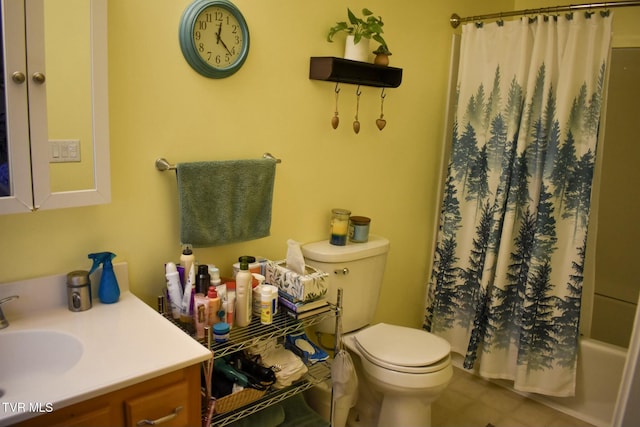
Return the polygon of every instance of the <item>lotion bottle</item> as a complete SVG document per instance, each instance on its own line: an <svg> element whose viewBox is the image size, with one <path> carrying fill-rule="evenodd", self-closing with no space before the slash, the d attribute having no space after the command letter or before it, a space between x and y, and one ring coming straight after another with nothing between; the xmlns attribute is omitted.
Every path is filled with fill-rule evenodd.
<svg viewBox="0 0 640 427"><path fill-rule="evenodd" d="M248 256L242 256L239 258L240 268L236 276L236 322L237 326L244 327L250 325L252 314L252 281L253 277L249 269L249 264L255 261L255 258Z"/></svg>
<svg viewBox="0 0 640 427"><path fill-rule="evenodd" d="M236 295L235 291L228 291L226 299L224 305L226 316L226 322L231 329L235 322L235 305Z"/></svg>
<svg viewBox="0 0 640 427"><path fill-rule="evenodd" d="M218 268L217 267L213 265L209 265L210 285L216 287L216 288L221 285L220 273Z"/></svg>
<svg viewBox="0 0 640 427"><path fill-rule="evenodd" d="M220 319L219 314L221 307L221 301L217 293L215 286L210 286L208 290L208 300L209 308L207 325L211 326L222 321L224 321L227 319Z"/></svg>
<svg viewBox="0 0 640 427"><path fill-rule="evenodd" d="M180 321L184 323L191 324L193 321L192 301L194 300L194 293L193 287L195 280L195 269L193 263L188 274L183 295L182 303L181 308Z"/></svg>
<svg viewBox="0 0 640 427"><path fill-rule="evenodd" d="M196 327L196 338L200 339L204 339L204 328L207 324L209 311L209 308L207 296L201 293L196 293L195 298L194 319Z"/></svg>
<svg viewBox="0 0 640 427"><path fill-rule="evenodd" d="M179 273L174 262L168 262L165 267L166 275L165 273L171 308L172 318L176 320L180 319L180 313L183 295L182 287L180 281Z"/></svg>
<svg viewBox="0 0 640 427"><path fill-rule="evenodd" d="M267 325L272 324L273 320L272 303L272 293L270 288L264 285L261 289L261 303L260 318L261 324Z"/></svg>
<svg viewBox="0 0 640 427"><path fill-rule="evenodd" d="M265 280L265 276L256 273L252 273L253 278L258 281L258 285L253 288L253 308L252 308L254 316L260 317L261 313L261 295L263 284ZM253 281L252 284L253 287Z"/></svg>

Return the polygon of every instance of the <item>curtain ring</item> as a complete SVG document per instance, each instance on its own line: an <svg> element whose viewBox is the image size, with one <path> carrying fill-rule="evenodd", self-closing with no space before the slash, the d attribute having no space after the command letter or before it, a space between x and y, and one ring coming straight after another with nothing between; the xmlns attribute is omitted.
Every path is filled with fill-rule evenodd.
<svg viewBox="0 0 640 427"><path fill-rule="evenodd" d="M359 97L361 94L362 93L360 89L360 85L358 85L356 91L356 95Z"/></svg>
<svg viewBox="0 0 640 427"><path fill-rule="evenodd" d="M340 92L339 83L340 82L336 82L336 85L334 90L337 95Z"/></svg>

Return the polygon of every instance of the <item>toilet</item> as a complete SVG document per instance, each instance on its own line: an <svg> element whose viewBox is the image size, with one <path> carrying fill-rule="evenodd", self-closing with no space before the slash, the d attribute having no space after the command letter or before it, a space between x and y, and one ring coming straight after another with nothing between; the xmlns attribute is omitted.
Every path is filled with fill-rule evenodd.
<svg viewBox="0 0 640 427"><path fill-rule="evenodd" d="M334 418L334 426L366 427L377 426L429 427L431 423L431 403L445 390L451 379L453 372L450 355L450 346L447 341L423 330L384 323L371 324L377 305L387 257L390 245L388 239L371 234L365 243L348 243L344 246L331 245L328 240L304 244L302 250L306 263L329 274L328 285L328 299L335 304L338 288L342 288L342 343L352 357L358 382L357 402L349 411ZM331 392L322 392L321 387L304 395L313 409L329 407ZM316 331L322 334L335 334L335 319L329 319L316 325ZM345 410L342 406L333 410Z"/></svg>

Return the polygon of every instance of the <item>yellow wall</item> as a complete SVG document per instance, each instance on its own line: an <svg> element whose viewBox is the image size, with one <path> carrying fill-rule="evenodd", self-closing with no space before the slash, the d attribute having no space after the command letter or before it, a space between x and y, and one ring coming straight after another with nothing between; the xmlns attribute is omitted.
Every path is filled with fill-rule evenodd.
<svg viewBox="0 0 640 427"><path fill-rule="evenodd" d="M251 254L277 259L285 257L288 237L304 242L327 238L330 208L342 207L372 218L371 232L390 238L391 250L376 320L416 326L421 324L425 276L431 256L446 97L451 34L448 18L453 11L463 16L512 9L512 0L431 2L367 0L348 4L355 11L367 6L385 19L385 36L392 51L391 65L405 69L401 87L387 91L384 110L387 127L380 133L374 123L380 112L380 89L362 87L359 118L363 126L358 136L350 129L355 107L355 86L343 85L340 97L340 126L336 131L329 126L334 107L334 84L308 80L309 56L342 56L342 45L325 41L326 29L346 16L345 3L337 0L315 3L296 0L235 0L250 25L251 45L248 61L238 73L222 81L200 77L184 61L178 43L179 19L190 0L109 0L109 57L112 201L109 205L1 216L0 283L90 267L87 253L108 250L117 253L116 261L129 261L131 289L152 305L164 284L162 263L178 259L180 250L175 176L154 170L154 160L162 156L173 162L260 157L266 150L283 159L277 169L271 237L222 247L194 250L199 262L218 264L226 275L238 255Z"/></svg>

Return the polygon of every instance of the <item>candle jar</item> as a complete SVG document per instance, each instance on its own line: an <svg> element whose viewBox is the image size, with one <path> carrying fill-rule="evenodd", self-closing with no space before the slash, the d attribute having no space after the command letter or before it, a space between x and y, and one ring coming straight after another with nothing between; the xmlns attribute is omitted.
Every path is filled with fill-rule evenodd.
<svg viewBox="0 0 640 427"><path fill-rule="evenodd" d="M362 216L350 216L349 235L349 241L357 243L363 243L368 241L370 221L370 218Z"/></svg>
<svg viewBox="0 0 640 427"><path fill-rule="evenodd" d="M346 245L348 231L349 219L351 212L345 209L332 209L331 226L331 233L330 244L340 246Z"/></svg>

